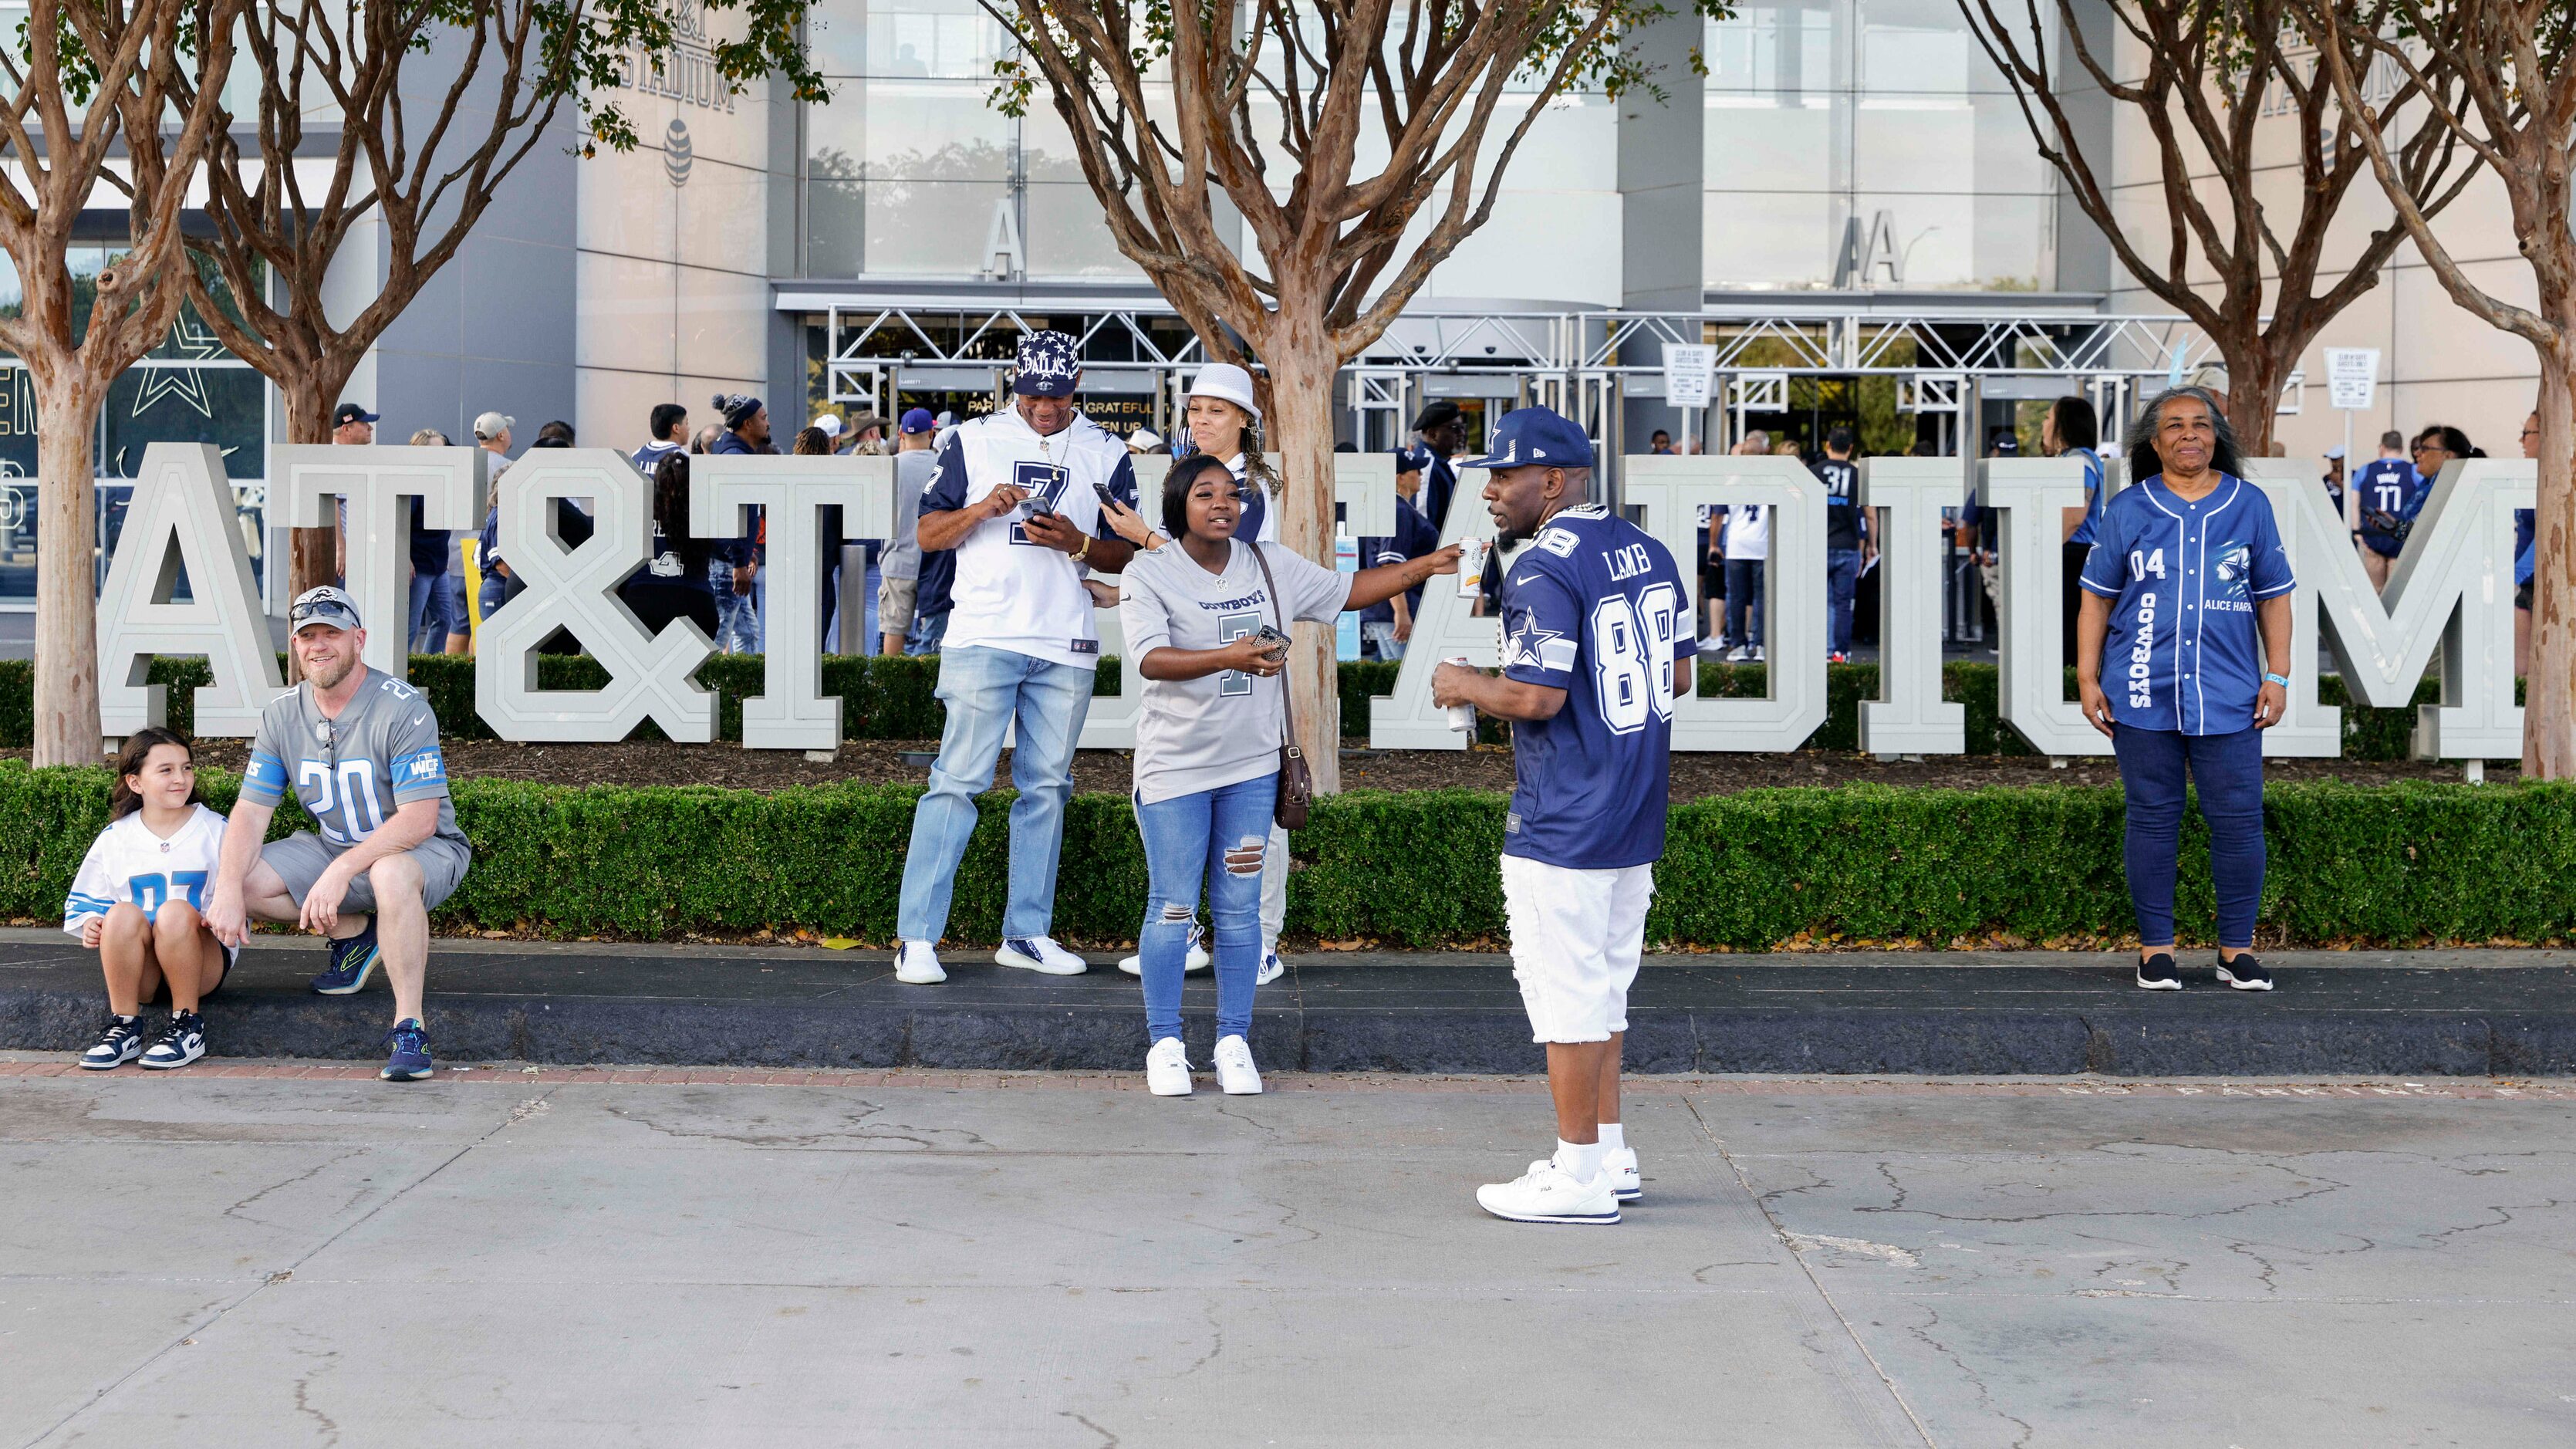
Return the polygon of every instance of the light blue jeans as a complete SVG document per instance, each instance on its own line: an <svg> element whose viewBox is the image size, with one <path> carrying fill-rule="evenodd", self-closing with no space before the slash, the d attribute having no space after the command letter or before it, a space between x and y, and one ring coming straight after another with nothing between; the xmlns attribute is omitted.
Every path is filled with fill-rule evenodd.
<svg viewBox="0 0 2576 1449"><path fill-rule="evenodd" d="M1075 747L1092 697L1094 674L1090 668L1050 662L998 648L970 646L943 652L936 694L947 710L940 752L916 808L899 901L898 934L903 940L938 941L947 925L956 872L978 819L975 797L990 787L1007 727L1016 719L1013 783L1019 793L1009 815L1009 892L1002 932L1010 940L1048 935Z"/></svg>
<svg viewBox="0 0 2576 1449"><path fill-rule="evenodd" d="M762 651L762 627L758 593L740 596L733 591L732 566L720 558L710 558L708 565L710 580L716 591L718 633L713 643L719 652L730 654L756 654ZM755 591L759 584L759 574L755 572Z"/></svg>
<svg viewBox="0 0 2576 1449"><path fill-rule="evenodd" d="M1139 935L1140 969L1150 1042L1181 1036L1181 1007L1186 949L1204 881L1213 925L1213 962L1218 994L1217 1036L1248 1035L1262 946L1260 914L1263 854L1269 838L1277 793L1276 772L1243 782L1135 807L1149 868L1149 896ZM1248 865L1240 871L1227 866L1228 851L1248 851Z"/></svg>

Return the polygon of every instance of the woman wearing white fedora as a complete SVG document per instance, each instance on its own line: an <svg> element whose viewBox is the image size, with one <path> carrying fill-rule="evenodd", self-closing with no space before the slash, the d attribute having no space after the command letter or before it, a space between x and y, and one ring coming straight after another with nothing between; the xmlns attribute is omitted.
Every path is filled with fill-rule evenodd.
<svg viewBox="0 0 2576 1449"><path fill-rule="evenodd" d="M1213 363L1201 369L1192 379L1185 397L1186 456L1200 452L1222 460L1236 480L1242 511L1234 536L1258 543L1278 543L1281 481L1265 459L1260 429L1262 415L1249 371L1231 363ZM1269 984L1285 971L1278 954L1278 939L1284 918L1288 865L1286 832L1273 824L1264 861L1261 904L1262 956L1255 984ZM1167 546L1171 541L1138 512L1113 504L1105 510L1112 527L1127 541L1146 551ZM1210 958L1199 932L1195 930L1185 958L1188 972L1206 970ZM1141 954L1121 960L1120 970L1140 974Z"/></svg>

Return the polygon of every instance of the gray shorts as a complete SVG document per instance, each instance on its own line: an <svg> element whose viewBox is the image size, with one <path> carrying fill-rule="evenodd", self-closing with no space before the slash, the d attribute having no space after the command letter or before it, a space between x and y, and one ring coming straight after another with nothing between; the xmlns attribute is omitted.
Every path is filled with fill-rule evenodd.
<svg viewBox="0 0 2576 1449"><path fill-rule="evenodd" d="M261 860L277 871L299 907L319 877L340 852L308 830L262 845ZM471 862L470 849L444 836L433 836L410 853L422 870L425 908L435 909L459 887ZM369 875L361 874L351 882L340 909L353 913L373 913L377 908Z"/></svg>
<svg viewBox="0 0 2576 1449"><path fill-rule="evenodd" d="M914 621L918 579L881 576L877 599L880 629L882 633L908 634Z"/></svg>

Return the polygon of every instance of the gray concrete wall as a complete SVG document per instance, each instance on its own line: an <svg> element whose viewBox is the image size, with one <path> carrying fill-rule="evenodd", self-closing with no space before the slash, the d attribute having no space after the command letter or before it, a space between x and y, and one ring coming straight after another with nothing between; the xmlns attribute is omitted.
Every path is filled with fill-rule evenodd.
<svg viewBox="0 0 2576 1449"><path fill-rule="evenodd" d="M1674 57L1655 78L1666 99L1633 92L1618 103L1618 182L1621 195L1622 305L1631 309L1698 312L1704 295L1703 227L1705 114L1703 78L1681 60L1702 43L1702 20L1686 7L1636 32L1635 43L1645 54ZM1654 428L1681 432L1676 414L1658 399L1631 399L1622 408L1626 452L1642 453ZM1659 362L1660 348L1650 343L1623 351L1622 362Z"/></svg>

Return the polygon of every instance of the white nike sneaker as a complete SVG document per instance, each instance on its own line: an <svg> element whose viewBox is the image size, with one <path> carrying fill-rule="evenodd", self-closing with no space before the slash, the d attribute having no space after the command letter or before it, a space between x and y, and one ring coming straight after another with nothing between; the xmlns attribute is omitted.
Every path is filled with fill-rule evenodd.
<svg viewBox="0 0 2576 1449"><path fill-rule="evenodd" d="M1215 1046L1213 1061L1221 1089L1226 1095L1255 1095L1263 1093L1263 1086L1245 1038L1235 1035L1220 1037Z"/></svg>
<svg viewBox="0 0 2576 1449"><path fill-rule="evenodd" d="M1510 1221L1549 1224L1606 1225L1621 1221L1611 1175L1605 1171L1588 1182L1577 1181L1550 1158L1532 1164L1530 1171L1514 1182L1484 1185L1477 1190L1477 1204L1490 1214Z"/></svg>
<svg viewBox="0 0 2576 1449"><path fill-rule="evenodd" d="M1183 1043L1178 1038L1163 1038L1153 1045L1146 1060L1147 1088L1152 1095L1170 1097L1192 1095L1193 1085Z"/></svg>
<svg viewBox="0 0 2576 1449"><path fill-rule="evenodd" d="M1623 1148L1605 1152L1603 1167L1605 1176L1611 1179L1614 1197L1621 1203L1637 1202L1642 1197L1642 1183L1637 1154L1633 1149Z"/></svg>
<svg viewBox="0 0 2576 1449"><path fill-rule="evenodd" d="M1724 657L1724 662L1730 663L1747 662L1751 656L1750 651L1744 646L1739 645L1727 652Z"/></svg>
<svg viewBox="0 0 2576 1449"><path fill-rule="evenodd" d="M914 984L935 984L947 980L946 974L939 961L932 943L920 941L903 941L900 946L895 965L895 977L900 982Z"/></svg>
<svg viewBox="0 0 2576 1449"><path fill-rule="evenodd" d="M1284 964L1276 951L1266 953L1257 971L1255 981L1256 986L1267 985L1279 979L1284 973Z"/></svg>
<svg viewBox="0 0 2576 1449"><path fill-rule="evenodd" d="M1207 971L1212 963L1212 958L1200 934L1193 930L1184 959L1185 974ZM1141 953L1124 957L1118 963L1118 970L1132 976L1141 976Z"/></svg>
<svg viewBox="0 0 2576 1449"><path fill-rule="evenodd" d="M1066 975L1083 974L1087 969L1087 961L1056 944L1049 936L1007 939L993 956L997 964L1036 971L1043 974Z"/></svg>

